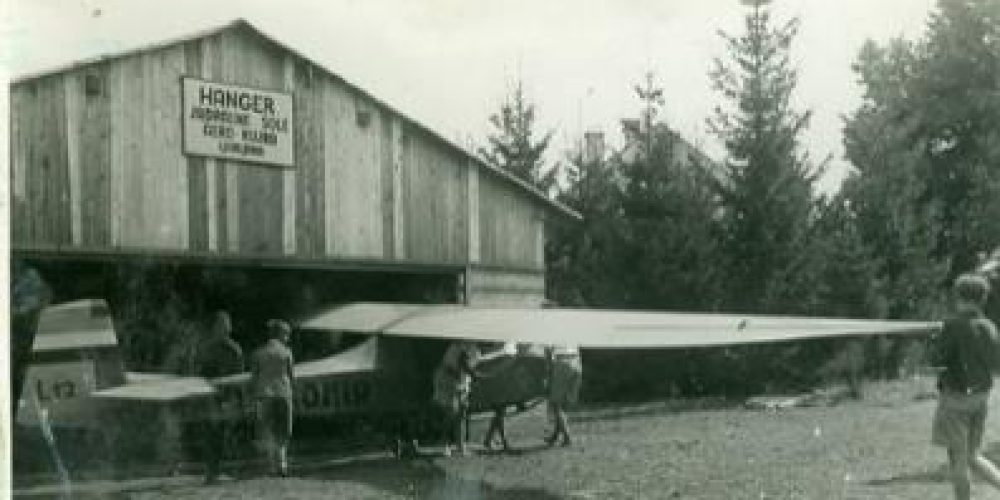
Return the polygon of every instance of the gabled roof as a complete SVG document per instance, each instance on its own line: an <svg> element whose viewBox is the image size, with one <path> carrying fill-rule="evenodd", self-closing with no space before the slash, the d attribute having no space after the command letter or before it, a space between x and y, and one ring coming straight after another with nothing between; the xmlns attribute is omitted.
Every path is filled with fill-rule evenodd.
<svg viewBox="0 0 1000 500"><path fill-rule="evenodd" d="M421 130L466 156L483 170L520 188L533 198L559 214L574 219L583 219L579 213L563 204L550 198L532 185L478 156L424 124L411 117L338 74L263 31L244 19L239 18L223 25L195 32L189 35L121 51L80 60L53 68L19 76L11 80L11 86L39 78L72 70L97 63L164 48L183 43L209 37L228 30L240 28L246 29L331 75L355 91L395 114Z"/></svg>

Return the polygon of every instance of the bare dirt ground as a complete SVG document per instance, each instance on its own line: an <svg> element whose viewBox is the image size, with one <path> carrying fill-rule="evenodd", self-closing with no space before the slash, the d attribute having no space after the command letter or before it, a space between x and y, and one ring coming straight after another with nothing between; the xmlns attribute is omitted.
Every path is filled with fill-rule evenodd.
<svg viewBox="0 0 1000 500"><path fill-rule="evenodd" d="M944 476L944 452L929 445L929 428L935 402L926 397L932 386L927 378L901 382L868 384L864 401L843 401L835 405L775 410L749 410L715 402L668 402L584 408L571 415L576 441L573 447L547 449L540 446L546 417L540 409L508 421L509 435L518 451L509 454L487 453L478 445L473 457L443 458L438 450L427 450L429 457L401 462L381 453L349 459L295 461L291 478L254 477L247 474L214 486L202 486L198 477L184 476L158 480L95 483L76 486L74 498L195 499L372 498L489 499L595 499L616 498L723 499L950 499L950 487ZM987 455L1000 461L1000 396L991 401L991 418L987 432ZM999 494L981 483L974 486L974 498L1000 498ZM50 495L54 491L35 488L18 496ZM472 437L481 439L484 422L477 422Z"/></svg>

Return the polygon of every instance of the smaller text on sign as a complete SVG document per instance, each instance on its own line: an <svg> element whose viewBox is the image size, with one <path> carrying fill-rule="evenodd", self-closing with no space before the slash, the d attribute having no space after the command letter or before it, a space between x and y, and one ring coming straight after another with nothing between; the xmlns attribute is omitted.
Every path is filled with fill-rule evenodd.
<svg viewBox="0 0 1000 500"><path fill-rule="evenodd" d="M184 153L188 154L223 158L284 166L293 166L294 162L293 137L293 98L290 94L205 81L193 78L183 78Z"/></svg>

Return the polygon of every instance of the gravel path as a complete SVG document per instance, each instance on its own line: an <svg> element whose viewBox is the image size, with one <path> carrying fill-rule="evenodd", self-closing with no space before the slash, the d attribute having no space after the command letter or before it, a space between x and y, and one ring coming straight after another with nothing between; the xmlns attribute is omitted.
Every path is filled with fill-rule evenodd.
<svg viewBox="0 0 1000 500"><path fill-rule="evenodd" d="M758 499L949 499L950 487L943 477L944 452L929 446L929 425L935 402L922 396L931 387L928 380L869 385L864 401L850 401L831 406L759 411L690 402L660 403L584 409L573 414L572 425L578 442L571 448L546 449L540 446L545 420L544 411L536 411L509 421L509 435L520 451L510 454L479 453L467 458L443 458L429 450L430 458L402 462L380 455L346 461L295 463L292 478L244 478L205 488L193 477L126 485L127 491L93 488L83 498L187 499L370 498L492 499L598 499L615 498ZM991 401L993 414L987 430L988 455L1000 461L1000 396ZM1000 498L984 484L975 484L975 498ZM481 436L484 422L477 422L473 436Z"/></svg>

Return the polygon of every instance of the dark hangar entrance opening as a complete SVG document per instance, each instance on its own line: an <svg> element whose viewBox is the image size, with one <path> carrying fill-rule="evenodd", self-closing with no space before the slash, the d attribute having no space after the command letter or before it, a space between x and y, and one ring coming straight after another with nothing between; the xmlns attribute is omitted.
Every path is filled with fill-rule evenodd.
<svg viewBox="0 0 1000 500"><path fill-rule="evenodd" d="M457 303L462 301L462 267L331 262L302 265L284 265L280 263L247 263L210 260L133 257L101 258L68 258L64 256L21 256L13 255L36 269L52 290L52 303L88 298L102 298L108 301L127 370L187 374L192 370L190 356L207 329L213 310L224 309L231 314L235 339L249 352L264 340L264 322L271 317L285 319L294 325L326 309L349 302Z"/></svg>

